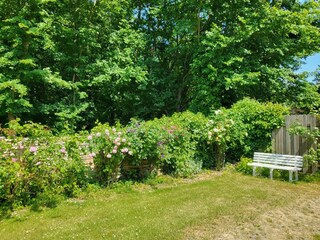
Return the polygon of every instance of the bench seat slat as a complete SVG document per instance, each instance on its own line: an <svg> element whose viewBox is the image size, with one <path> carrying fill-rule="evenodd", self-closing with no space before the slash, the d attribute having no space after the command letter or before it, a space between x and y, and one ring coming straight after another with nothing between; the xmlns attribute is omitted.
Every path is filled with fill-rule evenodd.
<svg viewBox="0 0 320 240"><path fill-rule="evenodd" d="M282 166L270 164L254 163L248 163L249 166L264 167L272 169L285 170L289 170L294 171L298 170L298 171L302 170L302 168L291 166Z"/></svg>
<svg viewBox="0 0 320 240"><path fill-rule="evenodd" d="M266 157L261 158L260 156L256 156L255 159L258 160L264 160L271 161L269 160L276 161L282 161L295 162L300 161L300 159L296 159L280 158L264 158Z"/></svg>
<svg viewBox="0 0 320 240"><path fill-rule="evenodd" d="M261 163L271 164L278 165L293 166L302 167L303 165L302 163L288 162L286 162L282 161L284 162L280 162L264 161L256 161L254 162Z"/></svg>

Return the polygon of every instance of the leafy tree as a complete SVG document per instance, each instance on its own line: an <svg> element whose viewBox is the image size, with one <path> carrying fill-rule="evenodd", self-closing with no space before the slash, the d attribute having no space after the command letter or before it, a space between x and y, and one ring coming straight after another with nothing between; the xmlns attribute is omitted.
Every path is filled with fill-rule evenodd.
<svg viewBox="0 0 320 240"><path fill-rule="evenodd" d="M48 112L43 111L47 103L60 101L62 96L61 91L72 88L69 84L60 77L58 73L53 73L49 55L54 49L54 45L51 38L50 31L51 27L47 5L50 2L32 0L30 1L3 1L0 6L0 14L1 18L0 27L0 41L1 45L0 50L1 54L0 59L0 67L2 74L1 79L2 91L5 91L1 97L7 100L2 111L8 113L10 119L18 116L25 120L30 119L43 121ZM7 98L9 94L11 97ZM28 114L21 114L28 112Z"/></svg>
<svg viewBox="0 0 320 240"><path fill-rule="evenodd" d="M24 98L27 94L27 90L25 86L21 84L19 80L14 80L6 81L0 76L0 94L1 92L0 98L1 114L7 114L9 120L12 120L16 118L14 117L20 114L20 113L27 112L32 105L29 102L26 98Z"/></svg>
<svg viewBox="0 0 320 240"><path fill-rule="evenodd" d="M302 80L293 71L299 64L299 59L319 51L319 28L313 25L314 21L319 18L319 3L311 2L301 5L296 2L290 8L276 2L271 5L266 1L238 1L234 6L231 0L222 4L216 13L219 19L213 22L210 30L206 34L192 64L193 80L190 90L191 106L194 110L207 111L210 106L228 106L240 99L247 96L264 101L282 102L287 100L291 101L296 93L291 91L294 85L296 91L302 92L306 89L299 84Z"/></svg>
<svg viewBox="0 0 320 240"><path fill-rule="evenodd" d="M1 88L0 93L1 119L18 117L24 120L41 122L58 130L66 129L71 130L91 127L96 120L103 122L128 121L132 116L147 119L184 110L188 108L207 113L211 107L230 106L238 100L248 96L262 101L285 102L298 107L309 110L317 107L311 103L317 101L316 88L308 83L302 75L298 75L293 72L299 65L299 59L319 51L319 3L312 1L301 3L295 0L277 1L213 0L153 0L149 1L101 0L2 0L0 4L0 56Z"/></svg>

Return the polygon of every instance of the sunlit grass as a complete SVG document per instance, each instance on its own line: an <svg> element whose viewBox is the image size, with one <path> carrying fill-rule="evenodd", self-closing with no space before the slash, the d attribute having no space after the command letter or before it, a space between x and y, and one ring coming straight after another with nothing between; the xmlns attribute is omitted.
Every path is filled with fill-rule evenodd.
<svg viewBox="0 0 320 240"><path fill-rule="evenodd" d="M253 220L260 214L271 209L286 205L289 200L300 194L319 194L319 185L297 184L266 179L240 175L235 173L228 173L220 175L212 175L201 180L185 181L162 178L159 182L155 181L151 185L136 185L132 186L122 185L113 190L98 190L80 198L66 201L54 209L46 209L42 212L18 211L13 218L0 221L0 239L4 240L23 239L182 239L193 226L199 226L219 221L219 227L224 220L228 224L237 224Z"/></svg>

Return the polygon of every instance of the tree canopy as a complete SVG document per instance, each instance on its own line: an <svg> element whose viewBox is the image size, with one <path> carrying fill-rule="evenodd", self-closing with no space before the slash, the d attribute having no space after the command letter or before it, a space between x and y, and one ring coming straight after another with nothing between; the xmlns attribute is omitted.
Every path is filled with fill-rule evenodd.
<svg viewBox="0 0 320 240"><path fill-rule="evenodd" d="M0 118L2 124L17 117L45 124L58 130L67 129L71 130L92 127L95 121L114 123L116 121L127 122L132 116L147 119L188 109L197 112L209 113L211 108L228 107L247 96L262 101L280 102L307 111L317 109L320 103L318 89L318 85L307 81L305 74L298 74L294 71L300 66L301 59L320 51L320 5L318 1L278 0L269 1L261 0L153 0L149 1L101 0L2 0L0 4Z"/></svg>

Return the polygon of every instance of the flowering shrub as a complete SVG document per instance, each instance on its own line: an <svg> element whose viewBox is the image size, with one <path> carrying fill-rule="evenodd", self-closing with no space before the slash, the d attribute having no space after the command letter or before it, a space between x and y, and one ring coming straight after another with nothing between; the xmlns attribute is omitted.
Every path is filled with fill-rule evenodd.
<svg viewBox="0 0 320 240"><path fill-rule="evenodd" d="M32 123L20 125L19 121L11 121L8 128L0 129L0 133L5 137L0 138L0 203L3 209L11 209L16 206L29 204L38 205L54 205L56 196L73 196L90 181L97 182L102 185L108 185L116 181L121 177L128 177L132 179L140 179L160 170L164 173L184 177L188 177L200 171L202 167L221 169L224 165L225 160L238 161L243 154L249 156L253 151L268 147L271 142L271 131L282 123L286 108L276 104L261 104L254 100L244 99L228 109L217 110L209 117L189 112L177 113L170 117L164 117L150 121L143 121L133 120L125 127L120 125L110 126L106 124L99 124L89 133L59 137L55 136L44 126ZM92 169L86 166L84 159L85 155L94 160Z"/></svg>
<svg viewBox="0 0 320 240"><path fill-rule="evenodd" d="M124 178L128 178L139 179L144 178L154 173L159 166L159 162L161 158L161 150L163 142L162 139L163 131L161 131L161 127L153 121L138 121L133 118L131 122L126 128L126 133L130 143L130 147L133 153L131 156L127 156L122 169L122 173ZM130 169L126 169L127 165L131 167Z"/></svg>
<svg viewBox="0 0 320 240"><path fill-rule="evenodd" d="M59 196L74 196L80 188L86 186L87 182L86 168L80 154L79 143L79 136L70 137L63 139L52 136L44 138L38 138L33 135L29 135L30 138L17 137L15 130L11 129L6 129L2 132L8 132L11 134L0 139L0 204L3 211L12 209L21 205L25 205L42 206L40 205L53 206L56 202Z"/></svg>
<svg viewBox="0 0 320 240"><path fill-rule="evenodd" d="M235 163L239 161L242 156L252 157L254 151L267 151L271 146L271 139L272 131L283 124L285 115L288 114L288 109L280 104L266 103L259 103L258 101L246 98L236 103L229 109L224 109L216 110L209 118L214 121L209 128L211 128L211 139L214 140L212 146L214 152L220 152L215 148L221 149L224 145L224 154L227 161ZM219 123L222 127L218 127ZM218 136L225 136L221 138ZM223 129L224 131L219 131Z"/></svg>
<svg viewBox="0 0 320 240"><path fill-rule="evenodd" d="M130 147L131 144L129 143L125 134L125 130L120 127L111 127L107 125L99 125L93 129L91 134L87 138L90 154L93 157L96 176L99 182L104 185L109 184L116 181L120 176L120 169L123 159L127 156L131 156L133 153Z"/></svg>
<svg viewBox="0 0 320 240"><path fill-rule="evenodd" d="M224 109L222 110L216 110L214 116L209 120L207 124L208 132L208 144L211 145L212 150L214 157L214 165L218 170L222 169L225 163L225 154L231 139L231 138L236 136L232 136L234 124L233 120L228 118L226 114Z"/></svg>
<svg viewBox="0 0 320 240"><path fill-rule="evenodd" d="M162 131L160 150L161 156L161 160L159 161L159 165L164 173L172 174L177 176L186 177L193 175L201 170L202 166L202 159L197 154L197 150L201 150L202 145L205 133L204 129L205 125L203 123L208 120L201 114L194 114L190 112L186 112L184 113L177 113L170 117L164 117L158 120L154 120L154 124L161 126L161 133Z"/></svg>

